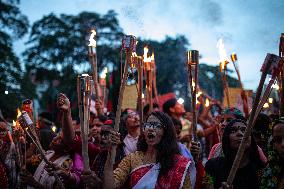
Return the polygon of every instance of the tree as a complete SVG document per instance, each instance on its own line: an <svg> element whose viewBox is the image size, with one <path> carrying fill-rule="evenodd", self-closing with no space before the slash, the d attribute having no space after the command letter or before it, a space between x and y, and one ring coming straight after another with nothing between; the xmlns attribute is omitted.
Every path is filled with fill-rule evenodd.
<svg viewBox="0 0 284 189"><path fill-rule="evenodd" d="M28 31L28 18L21 13L18 7L19 1L15 0L5 0L0 2L0 64L0 108L6 116L8 113L11 119L11 114L15 111L19 104L20 99L22 98L20 94L20 84L21 72L22 72L19 59L16 55L13 50L13 46L12 41L19 39ZM8 95L4 95L4 91L8 91Z"/></svg>
<svg viewBox="0 0 284 189"><path fill-rule="evenodd" d="M27 43L28 47L23 54L25 59L26 67L28 74L31 70L36 72L36 78L37 82L49 81L49 88L46 94L44 94L41 102L46 102L44 107L46 108L49 103L54 103L54 99L50 99L50 94L54 94L54 91L58 91L66 93L74 103L76 100L76 78L78 73L90 73L91 66L90 66L88 58L89 29L96 28L97 32L97 44L98 66L99 70L106 65L111 64L116 68L119 67L119 56L121 41L123 34L114 11L109 11L104 15L100 15L96 13L87 12L83 12L77 15L71 15L61 14L59 17L52 13L35 22L32 27L29 39ZM52 85L54 80L57 80L61 83L56 87Z"/></svg>

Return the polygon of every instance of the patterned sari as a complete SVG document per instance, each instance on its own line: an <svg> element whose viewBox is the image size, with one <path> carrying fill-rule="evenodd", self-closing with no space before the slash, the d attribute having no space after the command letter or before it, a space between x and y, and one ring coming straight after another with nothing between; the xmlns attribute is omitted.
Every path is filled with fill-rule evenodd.
<svg viewBox="0 0 284 189"><path fill-rule="evenodd" d="M191 162L189 159L184 157L180 155L176 155L175 158L176 163L168 172L166 175L159 175L159 171L160 167L159 163L155 164L143 164L141 160L144 156L142 152L135 152L126 157L114 172L115 181L118 185L123 186L120 188L149 189L172 189L191 188L189 173L188 169ZM131 171L128 173L127 175L127 171Z"/></svg>

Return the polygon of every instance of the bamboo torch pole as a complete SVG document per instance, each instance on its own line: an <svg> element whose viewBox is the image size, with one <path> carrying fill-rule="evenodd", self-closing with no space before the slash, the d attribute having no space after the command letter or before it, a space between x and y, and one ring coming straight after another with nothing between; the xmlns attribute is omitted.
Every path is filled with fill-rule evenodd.
<svg viewBox="0 0 284 189"><path fill-rule="evenodd" d="M280 115L281 117L284 116L284 67L282 67L281 72L279 77L280 93ZM280 38L279 49L279 56L283 58L284 56L284 33L282 33Z"/></svg>
<svg viewBox="0 0 284 189"><path fill-rule="evenodd" d="M153 90L155 98L156 103L159 104L158 94L157 87L157 79L156 68L156 64L155 60L154 53L153 53L151 58L153 63Z"/></svg>
<svg viewBox="0 0 284 189"><path fill-rule="evenodd" d="M148 52L149 50L147 46L145 46L144 49L144 58L146 81L146 92L147 101L149 104L149 112L151 112L153 111L152 94L152 83L153 85L152 78L152 61L151 57L148 57Z"/></svg>
<svg viewBox="0 0 284 189"><path fill-rule="evenodd" d="M239 85L240 83L240 87L242 92L242 94L240 94L245 96L242 96L243 106L243 110L246 118L248 118L249 111L248 108L247 96L244 90L243 83L242 85L240 73L237 63L237 55L234 53L231 54L231 59L233 63L233 65L237 74Z"/></svg>
<svg viewBox="0 0 284 189"><path fill-rule="evenodd" d="M143 62L142 57L135 57L137 58L138 78L138 106L139 114L141 122L143 121L143 101L142 97L143 89Z"/></svg>
<svg viewBox="0 0 284 189"><path fill-rule="evenodd" d="M18 119L20 125L26 134L30 137L32 141L35 145L41 156L41 157L46 164L52 167L53 167L53 164L46 158L45 153L38 138L36 133L34 124L32 120L26 111L22 111L21 117L20 115ZM52 171L52 174L55 178L58 184L60 189L65 189L64 185L59 176L55 171Z"/></svg>
<svg viewBox="0 0 284 189"><path fill-rule="evenodd" d="M96 38L95 40L96 35L96 31L95 29L91 29L90 33L91 33L90 35L88 47L89 60L92 68L92 73L94 85L95 93L96 98L102 101L102 103L103 103L99 88L98 79L98 69L97 60L96 43ZM104 107L104 104L103 105Z"/></svg>
<svg viewBox="0 0 284 189"><path fill-rule="evenodd" d="M90 108L90 98L92 91L92 77L87 74L83 74L78 76L77 81L77 86L78 102L79 110L80 124L82 143L82 152L84 167L84 171L90 171L89 161L88 150L88 140L89 128Z"/></svg>
<svg viewBox="0 0 284 189"><path fill-rule="evenodd" d="M196 97L198 82L198 73L199 55L199 51L195 50L191 50L187 52L187 61L188 73L188 77L189 85L191 93L191 97L192 115L193 113L192 120L192 133L193 141L197 142L198 141L196 133L197 127L197 121L196 102ZM191 132L190 130L189 133Z"/></svg>
<svg viewBox="0 0 284 189"><path fill-rule="evenodd" d="M220 71L223 85L223 89L226 97L227 105L229 108L230 106L229 91L228 89L227 74L226 75L227 69L227 64L229 63L226 59L225 61L220 63Z"/></svg>
<svg viewBox="0 0 284 189"><path fill-rule="evenodd" d="M123 37L122 42L122 48L125 52L126 57L125 62L123 74L123 76L120 87L119 95L116 113L114 129L118 132L119 131L119 127L121 114L121 110L123 97L126 84L127 84L128 74L128 68L131 63L131 58L132 52L135 52L136 50L136 37L131 35L127 35ZM113 146L111 152L112 164L116 163L115 162L116 150L115 146Z"/></svg>
<svg viewBox="0 0 284 189"><path fill-rule="evenodd" d="M248 121L248 125L245 132L242 140L237 153L231 169L229 175L227 179L227 183L230 187L232 185L235 175L238 169L245 150L246 145L250 135L251 135L251 131L254 125L254 122L263 105L262 101L263 102L267 100L268 95L263 95L261 99L261 94L267 74L271 71L272 73L272 77L271 79L273 83L279 73L281 67L282 68L283 63L281 59L277 56L272 54L267 54L267 55L263 64L262 69L262 74L256 94L251 113ZM272 83L271 85L270 83L266 89L266 91L272 90L271 89Z"/></svg>

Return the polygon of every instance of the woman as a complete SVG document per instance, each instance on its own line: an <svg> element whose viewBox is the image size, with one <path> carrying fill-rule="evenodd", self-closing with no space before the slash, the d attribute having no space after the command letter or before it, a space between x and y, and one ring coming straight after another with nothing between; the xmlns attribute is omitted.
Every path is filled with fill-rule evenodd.
<svg viewBox="0 0 284 189"><path fill-rule="evenodd" d="M177 144L175 129L171 120L164 112L153 112L146 118L146 122L142 125L142 134L137 145L138 151L132 153L125 157L114 171L112 169L111 158L109 155L105 166L104 179L104 188L115 188L119 187L126 188L148 188L146 189L155 188L169 188L173 189L178 188L191 188L190 178L188 168L191 162L190 160L180 155L179 148Z"/></svg>
<svg viewBox="0 0 284 189"><path fill-rule="evenodd" d="M224 129L222 140L222 146L224 157L219 157L210 159L206 164L205 169L206 173L203 180L204 188L213 188L217 189L221 187L222 182L226 182L228 176L237 152L247 126L245 121L237 119L234 119L228 123L228 124ZM253 138L254 137L250 137L245 147L245 151L238 170L234 179L233 184L233 189L255 189L259 188L259 180L258 173L264 165L264 164L261 160L258 152L258 148Z"/></svg>
<svg viewBox="0 0 284 189"><path fill-rule="evenodd" d="M283 189L284 187L284 168L283 164L284 160L284 120L283 118L275 121L273 125L272 132L272 140L268 148L268 157L269 159L267 167L264 170L264 172L261 183L261 189L267 189L265 188L274 189Z"/></svg>
<svg viewBox="0 0 284 189"><path fill-rule="evenodd" d="M27 172L21 175L21 179L23 183L28 185L28 189L38 188L39 189L47 189L58 188L58 184L54 177L51 173L52 171L56 171L63 181L66 188L71 188L75 187L79 184L80 178L80 173L78 173L73 165L73 161L70 155L70 150L67 146L62 143L62 137L59 135L53 139L50 145L50 149L45 154L46 158L55 166L50 168L43 159L35 171L34 176Z"/></svg>

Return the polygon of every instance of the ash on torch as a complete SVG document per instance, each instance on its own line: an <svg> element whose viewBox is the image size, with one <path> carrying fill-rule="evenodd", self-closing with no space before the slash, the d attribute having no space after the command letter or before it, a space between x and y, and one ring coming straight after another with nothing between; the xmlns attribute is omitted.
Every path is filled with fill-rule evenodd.
<svg viewBox="0 0 284 189"><path fill-rule="evenodd" d="M132 58L131 60L132 52L136 52L136 37L131 35L127 35L123 37L122 42L122 50L126 51L125 52L125 61L123 75L123 79L122 77L120 88L118 102L116 112L114 129L118 132L119 131L119 127L121 114L121 110L123 97L126 84L127 84L128 76L128 69L129 67L132 63ZM115 146L113 146L111 151L112 165L115 162L116 150Z"/></svg>

